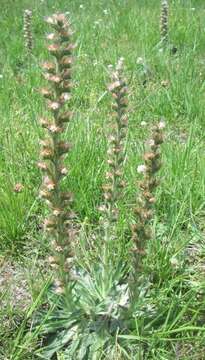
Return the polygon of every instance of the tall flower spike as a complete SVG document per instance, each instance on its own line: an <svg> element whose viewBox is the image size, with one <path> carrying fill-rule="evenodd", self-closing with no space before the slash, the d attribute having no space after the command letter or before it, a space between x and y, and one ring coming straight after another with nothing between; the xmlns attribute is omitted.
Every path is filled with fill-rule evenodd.
<svg viewBox="0 0 205 360"><path fill-rule="evenodd" d="M50 215L45 219L44 223L45 229L49 234L51 241L53 255L49 259L50 264L56 273L55 286L57 294L62 294L65 290L71 279L71 270L73 262L72 242L73 234L72 225L70 221L73 215L73 213L70 207L73 199L72 194L63 192L60 185L61 179L67 175L68 171L63 163L63 159L70 149L70 144L62 140L62 136L65 124L69 122L72 114L70 111L64 110L65 103L70 101L71 96L70 91L72 86L71 81L71 66L73 61L72 52L74 46L71 41L71 37L72 33L69 22L64 14L56 14L46 19L46 20L53 28L55 32L46 37L53 42L48 46L48 50L54 58L54 61L48 61L43 64L44 76L50 87L41 89L41 93L47 101L48 109L51 114L50 119L40 118L41 126L47 130L47 136L45 140L41 141L41 158L38 164L43 173L43 184L40 192L40 196L45 199L50 209Z"/></svg>
<svg viewBox="0 0 205 360"><path fill-rule="evenodd" d="M112 108L114 111L113 113L111 126L112 132L108 140L109 144L108 147L107 158L108 170L106 174L106 184L103 185L104 197L104 205L99 208L105 213L108 223L116 221L118 216L118 210L116 206L117 199L119 199L125 184L122 178L122 170L124 159L124 148L123 144L126 133L128 119L126 114L127 102L127 87L125 79L123 77L123 57L118 62L114 70L112 68L110 71L111 83L108 88L113 98Z"/></svg>
<svg viewBox="0 0 205 360"><path fill-rule="evenodd" d="M141 269L143 257L146 255L145 245L146 247L146 241L152 238L152 234L150 225L153 219L154 211L154 205L156 200L155 195L155 191L159 183L156 175L161 166L160 146L163 142L163 130L166 124L162 121L154 127L153 126L152 137L147 143L148 149L144 155L144 164L138 166L137 171L143 175L143 180L139 182L140 194L138 200L138 206L134 210L136 217L136 222L131 226L132 234L133 247L134 267L134 275L138 276Z"/></svg>
<svg viewBox="0 0 205 360"><path fill-rule="evenodd" d="M168 38L168 12L169 8L168 4L168 0L162 0L161 3L161 13L160 24L161 42L164 45L166 45Z"/></svg>
<svg viewBox="0 0 205 360"><path fill-rule="evenodd" d="M27 9L24 12L24 25L23 30L24 32L25 46L28 51L32 51L33 47L33 40L31 26L32 15L32 11Z"/></svg>

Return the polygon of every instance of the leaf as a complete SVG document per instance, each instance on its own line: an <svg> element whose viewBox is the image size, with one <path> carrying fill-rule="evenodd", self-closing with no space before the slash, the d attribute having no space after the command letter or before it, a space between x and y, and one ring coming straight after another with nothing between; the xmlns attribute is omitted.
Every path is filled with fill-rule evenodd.
<svg viewBox="0 0 205 360"><path fill-rule="evenodd" d="M76 327L73 327L69 330L65 330L55 335L53 340L49 345L45 347L41 354L46 359L51 359L54 354L55 354L67 344L73 337L76 332L77 329L77 325Z"/></svg>
<svg viewBox="0 0 205 360"><path fill-rule="evenodd" d="M93 334L88 334L86 335L85 333L84 339L85 340L81 342L81 346L78 354L78 358L76 359L81 360L87 360L88 358L89 348L92 343L93 339Z"/></svg>

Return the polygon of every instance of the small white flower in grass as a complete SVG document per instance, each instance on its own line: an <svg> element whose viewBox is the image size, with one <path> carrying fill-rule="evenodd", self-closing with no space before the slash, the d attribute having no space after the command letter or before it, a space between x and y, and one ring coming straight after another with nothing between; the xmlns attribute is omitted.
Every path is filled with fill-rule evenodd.
<svg viewBox="0 0 205 360"><path fill-rule="evenodd" d="M164 121L162 120L161 120L158 125L158 128L161 130L165 128L166 126Z"/></svg>
<svg viewBox="0 0 205 360"><path fill-rule="evenodd" d="M62 295L64 293L64 289L62 287L58 287L55 289L55 293L58 295Z"/></svg>
<svg viewBox="0 0 205 360"><path fill-rule="evenodd" d="M142 57L138 57L136 61L136 63L141 65L144 64L144 59Z"/></svg>
<svg viewBox="0 0 205 360"><path fill-rule="evenodd" d="M51 33L47 34L46 38L48 39L46 40L54 40L55 38L55 33Z"/></svg>
<svg viewBox="0 0 205 360"><path fill-rule="evenodd" d="M139 165L137 168L137 172L140 173L145 173L147 169L146 165L142 164L144 165Z"/></svg>
<svg viewBox="0 0 205 360"><path fill-rule="evenodd" d="M79 8L82 9L84 8L84 5L82 4L80 4Z"/></svg>
<svg viewBox="0 0 205 360"><path fill-rule="evenodd" d="M191 7L191 11L195 11L195 10L194 6L192 9Z"/></svg>
<svg viewBox="0 0 205 360"><path fill-rule="evenodd" d="M99 19L95 21L94 24L95 26L99 26L102 21L102 19Z"/></svg>
<svg viewBox="0 0 205 360"><path fill-rule="evenodd" d="M66 167L63 167L60 171L61 174L63 175L67 175L68 173L68 171Z"/></svg>
<svg viewBox="0 0 205 360"><path fill-rule="evenodd" d="M108 15L108 10L106 9L104 9L103 12L105 15Z"/></svg>
<svg viewBox="0 0 205 360"><path fill-rule="evenodd" d="M62 93L60 98L62 99L60 100L64 102L70 100L71 96L69 93Z"/></svg>
<svg viewBox="0 0 205 360"><path fill-rule="evenodd" d="M124 58L122 57L121 56L117 64L116 69L118 71L120 71L122 69L124 61ZM116 73L117 77L118 77L118 76Z"/></svg>
<svg viewBox="0 0 205 360"><path fill-rule="evenodd" d="M147 126L147 122L143 121L142 121L140 125L143 127L146 127Z"/></svg>
<svg viewBox="0 0 205 360"><path fill-rule="evenodd" d="M151 139L147 141L146 144L151 147L155 145L155 143L154 139Z"/></svg>

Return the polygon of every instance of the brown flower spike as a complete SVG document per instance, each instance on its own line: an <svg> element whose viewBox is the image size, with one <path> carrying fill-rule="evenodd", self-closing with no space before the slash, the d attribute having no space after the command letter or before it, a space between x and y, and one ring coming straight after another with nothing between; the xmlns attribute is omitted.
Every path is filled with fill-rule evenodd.
<svg viewBox="0 0 205 360"><path fill-rule="evenodd" d="M161 43L165 46L168 40L168 19L169 11L168 0L162 0L161 3L161 10L160 25L161 39Z"/></svg>
<svg viewBox="0 0 205 360"><path fill-rule="evenodd" d="M67 175L68 171L63 162L65 155L69 152L71 145L62 139L65 128L65 124L69 122L71 117L71 112L64 109L65 103L69 102L71 97L70 91L72 87L71 78L71 66L73 61L72 52L74 46L71 41L71 37L72 33L69 22L64 14L56 14L46 19L55 31L46 37L53 42L48 45L48 50L54 58L54 61L48 61L43 64L44 76L50 87L41 89L41 93L47 101L47 105L51 115L49 118L40 118L41 126L47 130L47 137L41 143L41 158L38 165L43 173L43 182L40 193L40 197L44 198L50 209L50 215L45 219L44 224L45 229L50 235L53 254L49 259L50 265L56 272L56 276L55 283L56 293L60 294L64 292L71 278L71 270L73 262L72 241L73 236L72 225L68 230L68 225L73 213L70 208L73 198L72 194L61 191L60 180Z"/></svg>
<svg viewBox="0 0 205 360"><path fill-rule="evenodd" d="M24 12L24 25L23 30L24 32L25 46L28 51L31 52L33 48L33 40L31 26L32 15L32 11L27 9Z"/></svg>
<svg viewBox="0 0 205 360"><path fill-rule="evenodd" d="M108 166L108 170L106 174L106 183L103 185L104 205L99 208L104 213L108 223L116 221L118 217L118 210L116 206L117 199L119 199L125 184L122 178L123 173L122 169L124 160L124 139L126 135L127 123L128 121L126 113L127 103L127 87L125 79L123 77L123 59L121 58L118 62L115 69L110 72L111 81L112 81L108 88L113 98L113 102L112 106L113 112L111 127L112 131L109 137L108 142L109 142L107 154L108 155L107 162Z"/></svg>
<svg viewBox="0 0 205 360"><path fill-rule="evenodd" d="M154 205L156 201L155 195L155 191L159 183L156 175L161 166L160 151L160 146L163 142L163 131L165 124L162 120L159 124L153 127L152 137L147 143L148 147L148 151L144 155L144 164L138 166L137 171L143 174L143 180L139 182L140 194L138 200L138 205L134 210L136 217L136 222L131 226L132 234L133 247L134 263L134 271L141 270L142 260L146 253L145 248L146 240L152 239L152 234L150 226L154 213Z"/></svg>

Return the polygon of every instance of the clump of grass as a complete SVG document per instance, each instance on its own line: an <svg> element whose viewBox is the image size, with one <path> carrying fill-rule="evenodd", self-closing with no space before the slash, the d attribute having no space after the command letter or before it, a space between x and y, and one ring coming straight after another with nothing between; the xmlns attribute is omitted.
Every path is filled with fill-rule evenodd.
<svg viewBox="0 0 205 360"><path fill-rule="evenodd" d="M25 47L29 52L31 52L33 48L33 39L31 26L32 18L32 11L28 9L27 8L24 12L24 24L23 29L24 33Z"/></svg>
<svg viewBox="0 0 205 360"><path fill-rule="evenodd" d="M72 32L69 22L64 14L56 14L46 19L47 23L51 25L55 32L48 35L47 39L53 42L47 46L49 53L54 57L55 61L43 63L43 68L45 72L44 76L51 86L41 90L42 95L46 98L48 109L51 114L51 118L41 118L40 122L43 128L47 129L47 137L42 141L41 160L38 164L39 168L43 171L43 182L40 195L46 202L50 209L50 215L45 219L44 224L45 229L49 235L52 246L53 256L49 256L49 261L56 274L55 285L55 292L61 294L65 292L71 277L70 273L73 263L73 254L72 247L73 233L71 223L72 214L71 205L73 198L72 193L61 191L61 180L68 174L68 170L65 166L63 160L71 148L71 144L64 141L62 137L65 130L65 126L70 120L72 115L71 112L64 109L65 104L70 101L71 97L70 91L72 86L71 81L71 68L73 61L72 52L74 45L71 41Z"/></svg>

